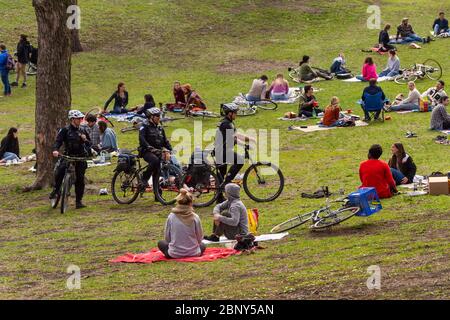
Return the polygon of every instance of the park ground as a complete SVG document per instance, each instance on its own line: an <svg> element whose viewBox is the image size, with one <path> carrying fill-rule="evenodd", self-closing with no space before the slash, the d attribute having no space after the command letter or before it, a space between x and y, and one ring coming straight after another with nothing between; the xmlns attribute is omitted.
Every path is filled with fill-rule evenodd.
<svg viewBox="0 0 450 320"><path fill-rule="evenodd" d="M99 197L98 189L109 188L114 167L88 169L87 209L80 211L71 210L64 216L49 208L48 190L24 193L20 190L33 182L34 176L25 165L0 170L0 298L9 299L449 299L450 284L449 246L450 234L450 198L428 196L411 198L403 195L382 202L384 210L368 218L354 218L330 230L314 233L303 227L293 230L285 240L262 244L266 248L251 255L237 256L211 263L112 264L107 261L127 252L146 252L163 236L163 227L169 208L156 204L150 194L128 206L118 206L109 196ZM86 51L72 57L72 107L85 111L103 104L119 81L125 82L130 93L130 106L141 104L144 93L151 92L158 102L171 102L171 86L174 80L191 83L206 100L211 110L218 111L220 103L230 102L237 93L246 92L253 78L266 72L271 78L280 72L287 74L287 67L296 65L303 54L312 56L314 65L327 68L340 50L346 54L349 67L357 73L367 53L360 52L377 42L378 30L366 29L367 7L372 4L380 5L383 23L398 24L403 16L408 15L417 33L428 36L433 19L441 9L450 9L450 1L405 0L363 1L289 1L285 0L181 1L105 1L79 0L82 12L81 39ZM388 160L391 143L402 141L417 164L419 174L449 170L450 148L432 142L437 134L428 130L430 113L391 114L392 120L362 128L348 128L308 134L287 131L287 122L275 120L286 112L298 110L296 105L281 105L277 111L262 111L253 117L237 119L237 127L278 129L280 133L280 166L287 180L286 188L279 199L272 203L258 204L243 196L247 207L258 207L260 214L260 233L266 233L275 225L299 213L318 208L325 201L301 199L301 192L311 192L326 184L333 191L343 188L349 193L359 187L358 166L366 157L370 144L379 143L386 150L383 159ZM15 89L11 98L0 100L0 135L4 136L9 127L16 126L20 131L21 154L30 154L34 146L34 78L29 78L29 89ZM36 44L36 23L32 6L28 0L0 1L2 20L0 34L8 47L14 47L20 33L26 33ZM400 45L399 54L403 67L432 58L441 62L445 73L443 80L450 84L449 38L432 42L418 51ZM354 109L365 85L345 83L335 80L316 84L324 91L317 94L320 105L326 105L332 96L337 95L344 109ZM81 270L81 289L72 291L66 288L68 265L78 265ZM368 266L378 265L382 271L381 290L367 290ZM120 147L133 148L137 145L137 133L122 134L118 132L124 124L115 123ZM166 130L170 134L177 128L193 129L193 119L171 122ZM381 83L384 90L390 98L407 89L394 83ZM205 230L209 232L211 208L198 210ZM419 80L417 84L420 92L435 84L429 80ZM202 121L205 129L215 128L217 119ZM386 58L373 54L376 63L381 69ZM419 138L405 139L405 131L415 131Z"/></svg>

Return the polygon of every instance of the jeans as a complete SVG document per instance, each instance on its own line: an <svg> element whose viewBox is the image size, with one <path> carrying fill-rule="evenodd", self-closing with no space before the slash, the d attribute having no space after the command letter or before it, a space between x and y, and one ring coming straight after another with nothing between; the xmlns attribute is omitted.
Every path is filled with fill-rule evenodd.
<svg viewBox="0 0 450 320"><path fill-rule="evenodd" d="M399 73L399 71L398 70L394 70L386 69L388 70L383 70L379 75L379 77L393 77L398 75Z"/></svg>
<svg viewBox="0 0 450 320"><path fill-rule="evenodd" d="M417 104L411 103L406 103L404 104L403 104L395 106L391 106L390 109L390 110L395 111L405 111L416 110L420 110L419 106Z"/></svg>
<svg viewBox="0 0 450 320"><path fill-rule="evenodd" d="M355 78L359 80L364 82L368 82L368 80L367 80L361 75L357 75Z"/></svg>
<svg viewBox="0 0 450 320"><path fill-rule="evenodd" d="M19 161L20 159L16 154L9 152L5 152L2 159L0 160L8 161L12 161L16 160Z"/></svg>
<svg viewBox="0 0 450 320"><path fill-rule="evenodd" d="M391 172L394 179L396 183L396 185L400 185L402 184L401 182L405 177L405 176L400 170L393 168L391 168Z"/></svg>
<svg viewBox="0 0 450 320"><path fill-rule="evenodd" d="M4 94L7 95L11 94L11 87L9 81L9 71L5 71L7 70L1 72L1 78L4 88Z"/></svg>
<svg viewBox="0 0 450 320"><path fill-rule="evenodd" d="M289 95L284 93L271 93L271 99L274 101L278 101L289 100Z"/></svg>
<svg viewBox="0 0 450 320"><path fill-rule="evenodd" d="M434 33L436 36L442 33L446 33L450 32L450 29L440 29L438 24L437 23L434 27Z"/></svg>
<svg viewBox="0 0 450 320"><path fill-rule="evenodd" d="M261 97L255 97L250 95L246 95L246 99L249 101L256 102L261 101Z"/></svg>
<svg viewBox="0 0 450 320"><path fill-rule="evenodd" d="M416 34L411 34L408 36L398 40L397 43L401 44L410 43L415 41L419 42L423 42L423 38L422 38Z"/></svg>

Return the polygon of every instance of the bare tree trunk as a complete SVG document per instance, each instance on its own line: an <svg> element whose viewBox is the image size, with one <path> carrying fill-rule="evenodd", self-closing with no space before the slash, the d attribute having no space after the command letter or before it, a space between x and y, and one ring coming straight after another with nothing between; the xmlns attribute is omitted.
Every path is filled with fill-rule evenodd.
<svg viewBox="0 0 450 320"><path fill-rule="evenodd" d="M71 31L71 45L72 53L76 53L84 51L80 40L80 34L78 29L74 29L72 30ZM78 0L71 0L71 4L73 5L77 5L78 4Z"/></svg>
<svg viewBox="0 0 450 320"><path fill-rule="evenodd" d="M29 189L41 189L53 183L53 174L54 160L52 156L52 147L55 141L58 129L67 124L67 116L71 103L71 61L70 30L66 27L67 8L74 0L32 0L37 19L38 33L39 62L37 73L36 94L35 125L37 161L37 179Z"/></svg>

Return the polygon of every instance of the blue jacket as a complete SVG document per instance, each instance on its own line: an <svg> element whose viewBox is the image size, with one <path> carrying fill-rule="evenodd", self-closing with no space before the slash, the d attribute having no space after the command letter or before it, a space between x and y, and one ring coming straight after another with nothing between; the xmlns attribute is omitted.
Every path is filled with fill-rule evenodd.
<svg viewBox="0 0 450 320"><path fill-rule="evenodd" d="M0 54L0 72L4 72L7 71L6 68L7 63L8 59L8 55L9 55L7 50L2 50Z"/></svg>

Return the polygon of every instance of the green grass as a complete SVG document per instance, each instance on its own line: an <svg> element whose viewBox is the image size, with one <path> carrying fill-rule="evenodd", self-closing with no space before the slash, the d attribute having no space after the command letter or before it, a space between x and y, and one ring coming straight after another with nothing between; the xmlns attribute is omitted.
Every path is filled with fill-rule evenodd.
<svg viewBox="0 0 450 320"><path fill-rule="evenodd" d="M29 298L48 299L178 299L245 298L249 299L358 298L396 298L401 299L448 298L450 197L410 197L402 196L383 201L383 211L369 218L354 218L327 232L311 233L305 228L296 228L286 240L264 244L266 249L253 254L202 264L160 263L152 265L114 265L107 261L126 252L143 252L154 246L162 236L164 223L169 209L154 203L150 194L130 206L117 206L110 197L97 196L99 188L109 187L113 167L90 169L86 175L92 180L85 201L90 208L61 215L49 208L46 190L23 194L21 188L32 183L34 176L24 166L6 169L0 166L0 297L6 299ZM375 43L379 31L366 29L368 1L315 1L309 4L298 1L192 1L103 1L79 0L82 10L81 39L87 50L73 57L72 79L73 106L85 111L96 105L102 105L119 81L127 83L132 105L140 104L144 93L151 92L159 102L171 101L171 85L174 80L191 83L207 101L210 109L217 111L220 103L229 102L238 92L245 92L254 77L266 73L271 77L297 62L304 53L312 56L314 64L326 68L339 51L344 51L351 70L359 70L366 55L359 50ZM358 168L371 144L380 143L385 149L384 160L388 158L391 144L401 140L413 157L421 174L449 170L449 149L432 142L437 134L428 130L430 114L391 115L393 120L363 128L340 129L309 134L287 131L288 124L275 119L287 111L296 111L297 105L281 105L277 112L261 111L256 116L237 120L238 128L280 129L280 166L288 181L285 191L276 202L265 204L256 204L244 197L246 205L261 210L260 233L266 233L275 225L298 213L318 208L325 201L301 199L301 192L314 191L322 185L329 185L332 191L342 188L349 192L359 187ZM28 90L16 89L11 99L0 98L0 136L4 136L10 126L20 127L21 154L29 154L34 146L34 78L30 78ZM449 6L447 1L390 1L381 1L382 20L395 26L404 15L409 15L418 34L427 35L436 12ZM28 1L0 1L2 20L0 35L8 47L14 47L19 33L28 33L35 44L36 26L33 9ZM403 66L433 58L441 62L444 72L443 80L449 83L448 40L438 40L416 51L399 45L399 55ZM334 94L339 97L344 108L357 110L356 101L365 85L330 81L317 84L325 90L316 95L321 105L326 105ZM72 264L79 265L82 275L82 290L73 291L66 290L66 268ZM382 290L374 292L366 289L367 267L378 264L382 270ZM133 148L137 145L136 133L119 134L119 146ZM390 98L407 89L393 83L382 83L383 89ZM193 120L172 122L167 129L169 135L177 128L193 129ZM209 231L211 208L198 210L205 230ZM433 85L433 81L422 80L417 82L420 92ZM203 129L215 129L217 120L204 120ZM404 139L407 130L417 131L418 139ZM385 57L372 55L379 68L385 65ZM124 125L116 122L116 131Z"/></svg>

